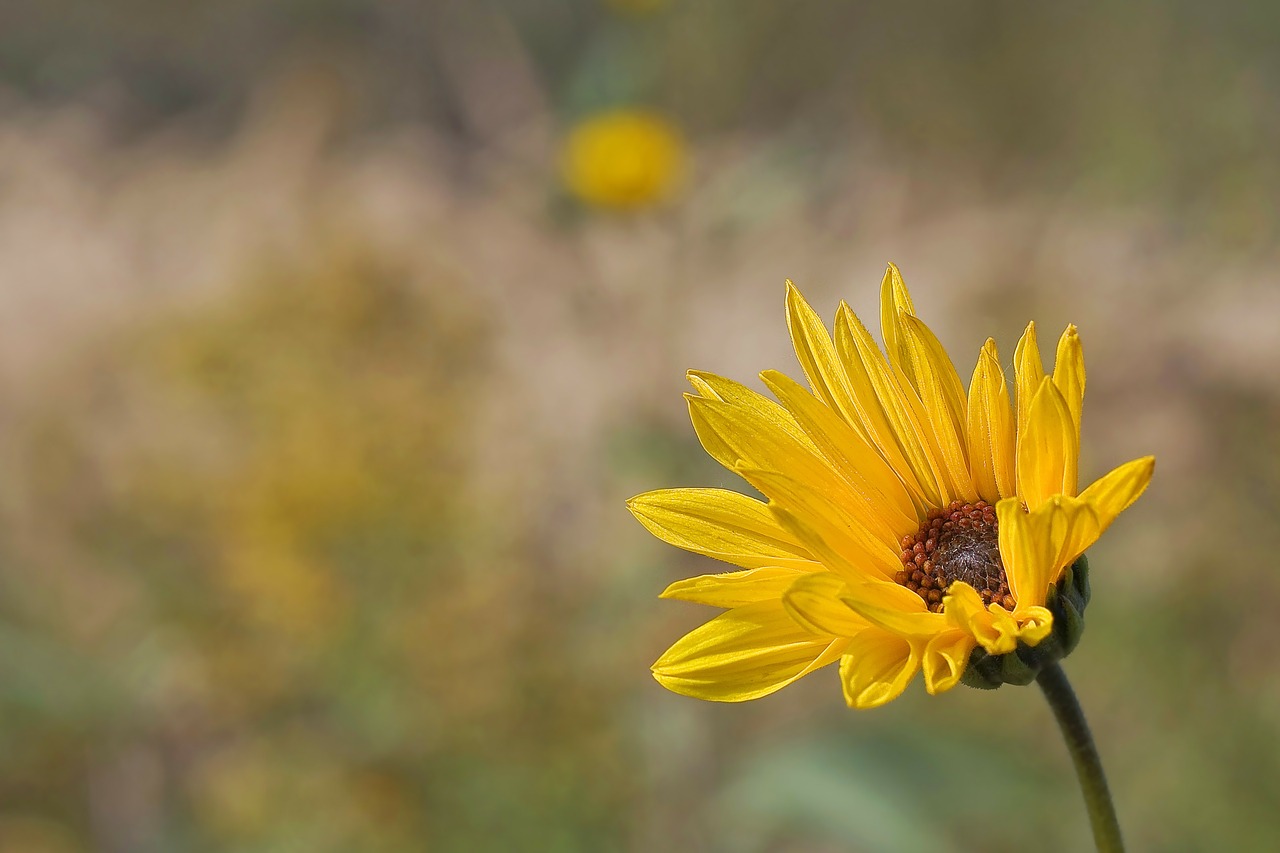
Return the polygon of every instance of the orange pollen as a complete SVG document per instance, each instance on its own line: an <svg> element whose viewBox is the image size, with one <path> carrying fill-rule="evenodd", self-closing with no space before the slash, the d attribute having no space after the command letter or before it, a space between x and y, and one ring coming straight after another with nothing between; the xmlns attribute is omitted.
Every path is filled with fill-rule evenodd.
<svg viewBox="0 0 1280 853"><path fill-rule="evenodd" d="M1012 612L1016 603L1011 593L998 546L998 525L994 507L981 500L974 503L955 501L945 508L932 510L917 532L901 539L903 569L896 574L895 581L917 593L933 612L942 612L944 593L953 582L962 581L977 590L985 606L996 602Z"/></svg>

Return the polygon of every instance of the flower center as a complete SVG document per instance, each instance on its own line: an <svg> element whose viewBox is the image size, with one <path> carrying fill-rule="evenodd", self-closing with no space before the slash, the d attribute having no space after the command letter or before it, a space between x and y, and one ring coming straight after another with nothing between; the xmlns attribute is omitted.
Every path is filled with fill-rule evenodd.
<svg viewBox="0 0 1280 853"><path fill-rule="evenodd" d="M904 567L895 577L896 582L919 594L932 612L941 612L944 592L954 581L962 581L976 589L984 604L997 603L1012 611L1016 603L1011 594L998 546L998 525L994 508L984 501L973 503L954 501L948 507L932 510L916 534L903 537L901 556Z"/></svg>

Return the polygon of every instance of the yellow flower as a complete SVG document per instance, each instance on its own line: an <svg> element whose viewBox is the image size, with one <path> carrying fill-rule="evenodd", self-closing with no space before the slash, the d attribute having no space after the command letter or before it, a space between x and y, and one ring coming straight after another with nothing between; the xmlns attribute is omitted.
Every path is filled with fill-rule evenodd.
<svg viewBox="0 0 1280 853"><path fill-rule="evenodd" d="M1011 402L994 340L981 348L967 394L949 357L916 312L898 269L890 264L882 283L880 311L885 353L844 302L836 315L834 340L811 307L788 281L788 322L795 349L813 393L775 370L760 375L780 404L730 380L694 370L687 375L697 393L686 395L695 431L708 453L768 497L767 505L735 492L712 489L674 489L647 493L630 500L629 509L654 535L676 546L735 565L742 570L678 581L663 596L727 609L674 644L652 667L657 681L674 692L708 700L739 701L761 697L837 660L847 703L862 709L894 700L921 669L929 694L947 691L961 679L975 646L994 656L1038 646L1053 630L1052 598L1063 573L1146 488L1155 466L1151 456L1123 464L1078 493L1077 470L1085 373L1078 331L1069 325L1059 341L1052 375L1045 375L1032 322L1014 351L1015 404Z"/></svg>
<svg viewBox="0 0 1280 853"><path fill-rule="evenodd" d="M586 203L605 208L624 210L636 209L655 204L669 198L681 181L685 167L685 145L677 129L659 115L641 110L621 109L599 114L580 123L570 133L565 144L562 161L563 178L570 190Z"/></svg>

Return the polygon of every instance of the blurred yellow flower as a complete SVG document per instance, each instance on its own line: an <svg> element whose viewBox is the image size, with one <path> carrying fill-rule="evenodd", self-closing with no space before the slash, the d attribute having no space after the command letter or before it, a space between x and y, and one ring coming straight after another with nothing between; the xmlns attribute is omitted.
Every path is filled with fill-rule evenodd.
<svg viewBox="0 0 1280 853"><path fill-rule="evenodd" d="M632 210L656 204L670 197L683 179L686 163L686 146L678 129L660 115L643 110L621 109L598 114L579 123L570 131L563 150L562 171L567 187L584 202L602 208Z"/></svg>
<svg viewBox="0 0 1280 853"><path fill-rule="evenodd" d="M662 596L725 608L726 612L680 639L652 667L658 682L676 692L708 700L741 701L766 695L821 667L839 661L845 698L852 707L875 707L896 698L921 669L930 694L944 692L960 681L976 647L994 658L1040 645L1057 628L1078 620L1078 610L1055 609L1059 582L1073 563L1146 488L1155 466L1151 456L1123 464L1078 494L1077 471L1085 370L1077 329L1069 325L1059 341L1053 373L1045 375L1032 322L1014 351L1015 403L1011 402L994 340L982 346L968 392L936 336L920 321L897 267L890 265L882 283L880 308L885 354L845 303L838 308L834 341L817 315L788 281L787 308L791 338L813 393L775 370L760 374L781 405L731 380L694 370L688 376L697 393L686 395L695 431L707 452L769 498L767 505L739 493L712 489L676 489L647 493L629 501L630 510L651 532L671 544L739 566L743 570L678 581ZM1061 641L1064 655L1079 637Z"/></svg>

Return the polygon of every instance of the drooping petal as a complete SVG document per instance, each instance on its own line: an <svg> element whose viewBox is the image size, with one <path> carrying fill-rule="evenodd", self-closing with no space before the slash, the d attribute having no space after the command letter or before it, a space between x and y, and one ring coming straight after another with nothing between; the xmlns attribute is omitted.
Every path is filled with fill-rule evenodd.
<svg viewBox="0 0 1280 853"><path fill-rule="evenodd" d="M850 707L860 709L878 707L898 697L919 670L921 642L914 642L888 632L871 628L862 632L850 641L841 660L840 673L846 701Z"/></svg>
<svg viewBox="0 0 1280 853"><path fill-rule="evenodd" d="M733 608L768 601L778 601L798 578L806 576L808 572L790 568L774 567L766 567L734 572L705 575L681 580L670 584L659 597L666 599L678 600L724 608Z"/></svg>
<svg viewBox="0 0 1280 853"><path fill-rule="evenodd" d="M779 525L764 503L738 493L719 489L688 488L653 491L633 498L626 504L635 517L655 536L677 547L745 568L779 567L810 571L817 567L804 547Z"/></svg>
<svg viewBox="0 0 1280 853"><path fill-rule="evenodd" d="M1015 464L1015 423L1007 386L994 340L988 339L981 351L971 381L967 414L968 447L974 486L981 498L993 504L1003 497L1010 497L1016 493Z"/></svg>
<svg viewBox="0 0 1280 853"><path fill-rule="evenodd" d="M1123 464L1097 480L1080 494L1079 499L1093 507L1098 517L1100 532L1105 531L1118 515L1134 503L1145 490L1154 473L1155 457L1147 456Z"/></svg>
<svg viewBox="0 0 1280 853"><path fill-rule="evenodd" d="M1044 379L1032 402L1025 433L1019 436L1017 452L1017 471L1018 493L1029 509L1033 511L1055 495L1063 494L1074 495L1076 490L1075 475L1079 453L1079 436L1066 403L1052 380Z"/></svg>
<svg viewBox="0 0 1280 853"><path fill-rule="evenodd" d="M796 622L813 633L827 636L851 638L868 627L868 623L853 612L840 598L846 588L846 582L832 572L816 572L797 577L782 597L783 605Z"/></svg>
<svg viewBox="0 0 1280 853"><path fill-rule="evenodd" d="M1017 423L1017 440L1020 445L1025 434L1032 401L1045 376L1043 365L1038 346L1035 324L1033 320L1027 326L1015 349L1014 357Z"/></svg>
<svg viewBox="0 0 1280 853"><path fill-rule="evenodd" d="M850 582L841 598L853 611L870 623L882 629L899 635L926 639L946 629L947 621L944 614L930 612L919 595L903 586L894 583L878 581L867 581L860 583Z"/></svg>
<svg viewBox="0 0 1280 853"><path fill-rule="evenodd" d="M744 701L768 695L809 673L838 659L847 647L847 641L816 636L797 625L786 612L778 600L731 609L690 632L664 653L652 667L655 680L673 692L705 700L731 702Z"/></svg>
<svg viewBox="0 0 1280 853"><path fill-rule="evenodd" d="M851 485L862 501L860 511L872 515L889 537L895 540L915 529L918 524L918 508L894 471L869 444L833 411L807 392L795 381L775 371L765 371L760 378L779 399L835 468Z"/></svg>
<svg viewBox="0 0 1280 853"><path fill-rule="evenodd" d="M964 630L952 630L937 635L929 641L923 654L922 665L926 690L931 695L936 695L951 689L959 682L975 644L974 637Z"/></svg>

